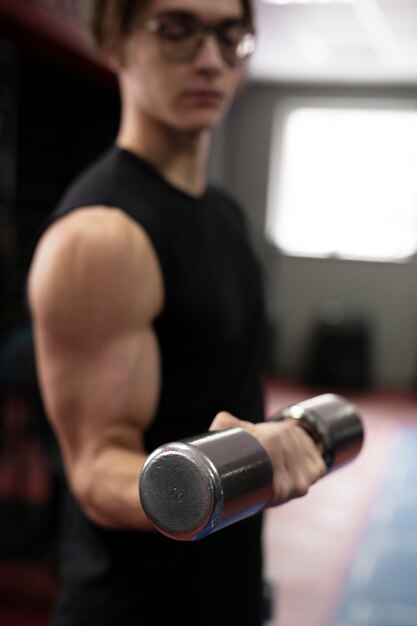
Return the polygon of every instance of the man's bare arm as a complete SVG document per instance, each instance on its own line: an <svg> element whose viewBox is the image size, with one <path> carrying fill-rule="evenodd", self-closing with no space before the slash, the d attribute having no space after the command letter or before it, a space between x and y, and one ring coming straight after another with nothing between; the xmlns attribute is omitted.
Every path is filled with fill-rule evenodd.
<svg viewBox="0 0 417 626"><path fill-rule="evenodd" d="M96 207L77 210L50 227L38 245L29 276L29 300L33 320L40 381L47 412L60 444L69 484L85 513L94 521L107 527L148 529L152 528L140 506L138 495L138 476L147 455L143 447L143 434L153 419L159 398L160 382L159 348L151 323L163 307L163 283L159 265L153 248L145 232L120 210Z"/></svg>

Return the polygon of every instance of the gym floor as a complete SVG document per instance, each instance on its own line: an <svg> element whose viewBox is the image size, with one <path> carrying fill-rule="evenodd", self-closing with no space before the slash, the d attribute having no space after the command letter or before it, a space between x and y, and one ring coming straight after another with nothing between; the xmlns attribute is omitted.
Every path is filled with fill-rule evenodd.
<svg viewBox="0 0 417 626"><path fill-rule="evenodd" d="M311 488L307 496L267 511L265 536L267 576L275 595L275 613L267 626L417 626L417 491L414 486L417 464L417 394L378 392L339 392L357 405L364 421L365 437L362 449L355 460L329 474ZM295 384L269 381L266 386L268 415L287 405L330 390L310 390Z"/></svg>

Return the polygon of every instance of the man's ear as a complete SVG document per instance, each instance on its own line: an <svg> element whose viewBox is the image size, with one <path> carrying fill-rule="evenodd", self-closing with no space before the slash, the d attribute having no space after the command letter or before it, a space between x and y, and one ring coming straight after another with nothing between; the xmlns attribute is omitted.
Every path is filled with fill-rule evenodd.
<svg viewBox="0 0 417 626"><path fill-rule="evenodd" d="M116 74L123 68L126 50L125 42L104 41L94 49L95 55L97 59L101 64L112 72Z"/></svg>
<svg viewBox="0 0 417 626"><path fill-rule="evenodd" d="M102 63L111 71L116 74L117 74L121 66L121 63L117 56L107 51L103 52L99 55Z"/></svg>

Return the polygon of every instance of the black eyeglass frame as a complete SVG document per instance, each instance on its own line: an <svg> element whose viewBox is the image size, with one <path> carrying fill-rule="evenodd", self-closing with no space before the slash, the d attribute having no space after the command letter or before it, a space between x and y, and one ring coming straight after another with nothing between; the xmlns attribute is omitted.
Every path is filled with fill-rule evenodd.
<svg viewBox="0 0 417 626"><path fill-rule="evenodd" d="M137 26L149 32L157 35L163 44L162 49L166 59L175 63L183 63L192 62L197 56L208 36L213 36L218 44L222 57L226 64L232 67L242 65L254 53L256 46L256 33L255 28L242 24L242 36L236 45L233 54L233 58L229 57L228 51L224 39L224 32L222 31L228 23L227 21L215 26L211 26L201 23L196 17L192 21L195 31L199 36L196 40L194 48L182 54L174 54L167 47L173 44L172 40L165 36L163 31L164 21L168 16L163 15L159 17L155 17L143 22L138 23Z"/></svg>

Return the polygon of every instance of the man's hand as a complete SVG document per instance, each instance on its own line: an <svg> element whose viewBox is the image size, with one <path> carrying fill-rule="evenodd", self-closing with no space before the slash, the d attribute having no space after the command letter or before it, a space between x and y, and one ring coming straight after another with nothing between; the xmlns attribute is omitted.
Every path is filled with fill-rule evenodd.
<svg viewBox="0 0 417 626"><path fill-rule="evenodd" d="M277 422L267 421L257 423L241 420L227 412L217 414L210 427L210 431L238 427L247 431L258 439L265 449L270 457L273 469L273 492L267 506L271 507L292 499L306 495L311 485L324 475L327 469L324 460L312 438L296 423L292 420L286 420Z"/></svg>

